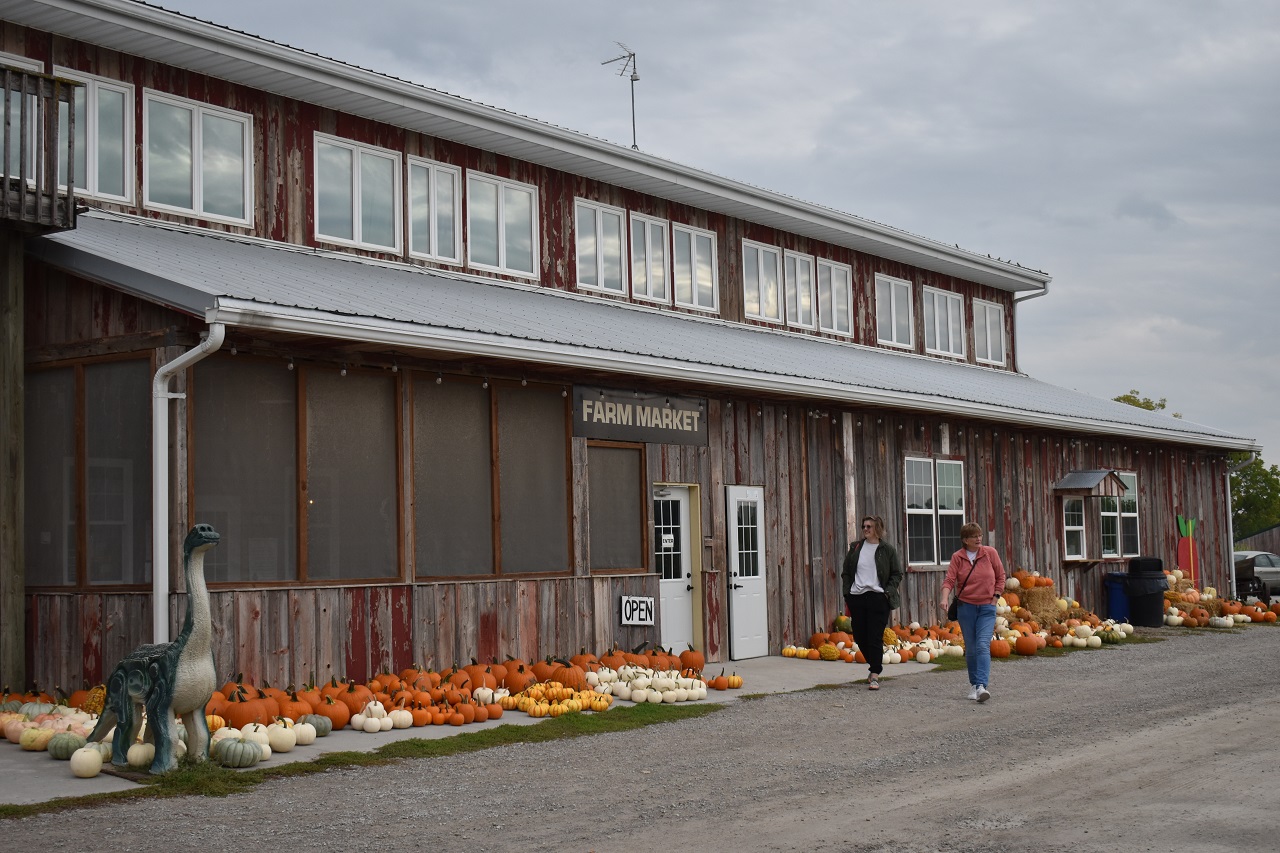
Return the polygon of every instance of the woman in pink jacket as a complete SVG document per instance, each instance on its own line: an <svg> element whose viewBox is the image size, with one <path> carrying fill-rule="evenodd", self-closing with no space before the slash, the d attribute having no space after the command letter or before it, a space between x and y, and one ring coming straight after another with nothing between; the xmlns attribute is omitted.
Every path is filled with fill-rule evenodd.
<svg viewBox="0 0 1280 853"><path fill-rule="evenodd" d="M958 597L958 619L964 639L966 660L971 688L967 698L981 703L990 698L989 684L990 672L990 645L996 620L996 602L1005 586L1005 570L995 548L981 545L982 529L977 523L967 523L960 529L962 547L952 555L942 586L941 609L946 612L953 596Z"/></svg>

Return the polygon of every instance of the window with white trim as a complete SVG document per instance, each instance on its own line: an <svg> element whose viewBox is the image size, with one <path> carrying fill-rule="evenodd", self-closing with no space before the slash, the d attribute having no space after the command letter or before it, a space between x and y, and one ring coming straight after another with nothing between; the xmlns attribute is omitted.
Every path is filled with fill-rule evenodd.
<svg viewBox="0 0 1280 853"><path fill-rule="evenodd" d="M965 355L964 334L963 301L959 294L926 287L923 290L923 320L925 349L928 353L961 357Z"/></svg>
<svg viewBox="0 0 1280 853"><path fill-rule="evenodd" d="M668 221L631 213L631 276L632 295L640 299L668 303L672 300L669 285L670 277L668 231Z"/></svg>
<svg viewBox="0 0 1280 853"><path fill-rule="evenodd" d="M774 322L783 322L783 308L780 291L780 254L778 248L743 239L744 314L750 318Z"/></svg>
<svg viewBox="0 0 1280 853"><path fill-rule="evenodd" d="M913 565L941 565L945 556L960 546L959 532L964 523L965 501L963 462L952 460L938 460L923 458L906 458L905 463L904 493L907 522L907 562Z"/></svg>
<svg viewBox="0 0 1280 853"><path fill-rule="evenodd" d="M1079 497L1064 497L1063 502L1064 555L1065 559L1084 559L1086 554L1085 547L1085 526L1084 499Z"/></svg>
<svg viewBox="0 0 1280 853"><path fill-rule="evenodd" d="M1125 557L1139 556L1139 518L1137 498L1137 473L1125 472L1117 472L1118 476L1126 486L1126 493L1119 499L1120 507L1120 525L1121 555Z"/></svg>
<svg viewBox="0 0 1280 853"><path fill-rule="evenodd" d="M75 156L74 173L76 190L85 195L125 202L132 201L134 186L134 88L130 85L56 67L55 75L82 83L84 87L77 92L75 99ZM68 124L68 105L64 102L59 104L59 185L65 186L68 173L66 151Z"/></svg>
<svg viewBox="0 0 1280 853"><path fill-rule="evenodd" d="M315 231L317 239L377 251L399 252L401 247L401 155L396 152L317 133L314 137L315 179Z"/></svg>
<svg viewBox="0 0 1280 853"><path fill-rule="evenodd" d="M823 331L846 335L852 335L852 270L849 266L825 260L817 260L818 312L819 328Z"/></svg>
<svg viewBox="0 0 1280 853"><path fill-rule="evenodd" d="M21 125L24 103L22 98L10 96L8 114L3 120L7 121L9 158L5 165L5 175L16 177L24 173L20 161L22 147L21 132ZM28 155L25 167L25 175L30 182L35 180L35 157L38 121L38 111L37 100L34 96L26 99L26 109L28 128L28 137L26 147ZM0 52L0 66L7 66L25 71L39 73L43 72L43 63L17 55ZM0 68L1 75L4 68Z"/></svg>
<svg viewBox="0 0 1280 853"><path fill-rule="evenodd" d="M1004 329L1004 309L1000 305L975 299L973 303L974 321L975 357L978 362L1003 366L1005 362Z"/></svg>
<svg viewBox="0 0 1280 853"><path fill-rule="evenodd" d="M788 326L812 329L816 326L815 313L815 303L814 260L812 256L784 250L783 264L786 317Z"/></svg>
<svg viewBox="0 0 1280 853"><path fill-rule="evenodd" d="M252 116L149 90L144 90L143 120L144 154L143 182L145 205L149 208L186 214L243 225L252 225Z"/></svg>
<svg viewBox="0 0 1280 853"><path fill-rule="evenodd" d="M456 167L416 157L408 157L409 189L409 251L412 256L455 264L461 263L461 170Z"/></svg>
<svg viewBox="0 0 1280 853"><path fill-rule="evenodd" d="M468 266L530 278L537 276L539 261L537 230L537 187L477 173L469 173L467 181Z"/></svg>
<svg viewBox="0 0 1280 853"><path fill-rule="evenodd" d="M677 305L718 313L718 278L715 233L690 226L672 224L673 242L674 297Z"/></svg>
<svg viewBox="0 0 1280 853"><path fill-rule="evenodd" d="M1120 557L1120 522L1119 499L1111 496L1103 496L1099 500L1101 550L1104 557Z"/></svg>
<svg viewBox="0 0 1280 853"><path fill-rule="evenodd" d="M624 294L626 289L625 272L624 228L625 212L620 209L581 199L575 199L575 225L577 268L577 283L579 288Z"/></svg>
<svg viewBox="0 0 1280 853"><path fill-rule="evenodd" d="M905 348L914 348L911 297L911 282L881 274L875 275L877 330L878 343Z"/></svg>

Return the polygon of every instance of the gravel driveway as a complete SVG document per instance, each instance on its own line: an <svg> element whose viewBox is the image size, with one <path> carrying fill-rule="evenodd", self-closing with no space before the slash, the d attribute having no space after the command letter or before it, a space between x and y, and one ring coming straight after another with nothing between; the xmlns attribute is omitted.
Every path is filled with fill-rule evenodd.
<svg viewBox="0 0 1280 853"><path fill-rule="evenodd" d="M310 849L640 851L1018 851L1227 851L1280 849L1276 817L1280 796L1280 629L1258 626L1232 632L1144 629L1166 642L1114 647L1066 656L998 662L993 669L992 700L982 706L967 700L964 672L942 672L889 680L877 694L860 685L739 701L705 718L571 741L500 748L450 758L334 772L262 785L251 794L219 799L153 800L0 823L6 849L187 850L227 846L251 852L301 844Z"/></svg>

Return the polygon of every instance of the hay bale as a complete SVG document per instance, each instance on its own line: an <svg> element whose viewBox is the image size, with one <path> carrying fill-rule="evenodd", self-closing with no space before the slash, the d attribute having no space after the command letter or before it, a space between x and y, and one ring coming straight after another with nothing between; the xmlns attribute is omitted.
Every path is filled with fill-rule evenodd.
<svg viewBox="0 0 1280 853"><path fill-rule="evenodd" d="M1023 591L1020 600L1021 606L1029 611L1037 622L1044 626L1061 621L1065 616L1058 606L1059 597L1056 587L1035 587Z"/></svg>

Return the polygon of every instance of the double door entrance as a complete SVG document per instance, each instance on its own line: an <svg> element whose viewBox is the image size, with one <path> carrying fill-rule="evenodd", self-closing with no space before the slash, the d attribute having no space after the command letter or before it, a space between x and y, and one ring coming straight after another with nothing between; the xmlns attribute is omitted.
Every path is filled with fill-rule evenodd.
<svg viewBox="0 0 1280 853"><path fill-rule="evenodd" d="M726 487L727 570L721 574L726 578L729 628L729 656L732 660L768 655L768 615L765 549L763 487L731 486ZM654 559L660 578L660 644L677 652L696 644L693 639L702 629L701 577L695 578L695 548L701 537L695 535L698 507L692 505L696 491L687 486L661 486L654 490L653 501Z"/></svg>

